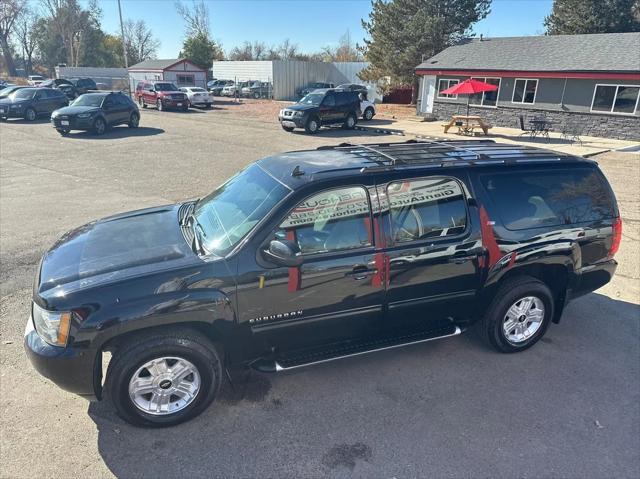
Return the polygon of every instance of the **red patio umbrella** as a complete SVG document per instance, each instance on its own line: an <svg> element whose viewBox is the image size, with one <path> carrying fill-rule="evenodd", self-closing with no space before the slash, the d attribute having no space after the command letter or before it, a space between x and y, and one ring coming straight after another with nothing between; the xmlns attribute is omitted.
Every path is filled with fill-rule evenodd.
<svg viewBox="0 0 640 479"><path fill-rule="evenodd" d="M469 116L469 105L470 95L471 95L488 91L494 91L498 89L498 86L472 79L468 79L440 92L442 94L457 95L464 94L469 95L467 105L467 116Z"/></svg>

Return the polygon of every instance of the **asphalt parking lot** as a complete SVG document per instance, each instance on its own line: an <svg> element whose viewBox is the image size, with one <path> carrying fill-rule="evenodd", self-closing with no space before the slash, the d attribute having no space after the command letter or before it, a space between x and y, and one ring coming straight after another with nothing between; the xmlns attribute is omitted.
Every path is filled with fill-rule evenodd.
<svg viewBox="0 0 640 479"><path fill-rule="evenodd" d="M640 155L631 153L607 154L598 159L616 192L622 212L624 229L618 274L610 285L571 304L559 325L553 325L537 347L516 355L501 355L487 348L472 332L454 338L338 361L281 375L249 374L233 388L226 384L221 399L194 421L171 429L147 430L130 427L113 414L107 404L92 404L59 389L33 371L23 352L22 335L28 315L33 277L41 254L65 231L96 218L130 210L203 196L249 161L274 153L342 142L402 141L403 137L375 137L367 132L327 131L313 137L283 132L276 123L251 119L223 108L205 112L176 113L144 111L139 130L119 127L100 138L77 131L62 139L44 119L34 124L18 121L0 124L0 169L1 349L0 364L1 418L0 477L262 477L266 478L349 477L381 478L448 477L640 477Z"/></svg>

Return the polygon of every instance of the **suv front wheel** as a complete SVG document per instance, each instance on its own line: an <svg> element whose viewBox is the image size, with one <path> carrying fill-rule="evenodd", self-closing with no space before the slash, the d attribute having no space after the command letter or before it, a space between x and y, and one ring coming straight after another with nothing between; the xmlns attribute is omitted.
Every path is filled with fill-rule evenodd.
<svg viewBox="0 0 640 479"><path fill-rule="evenodd" d="M546 284L532 277L524 276L508 280L502 284L486 312L480 324L483 335L488 342L500 352L509 353L522 351L534 345L545 333L554 314L554 302L552 293Z"/></svg>
<svg viewBox="0 0 640 479"><path fill-rule="evenodd" d="M147 336L142 340L138 337L124 344L118 348L109 366L105 386L105 390L120 417L131 424L148 427L164 427L171 426L190 420L204 411L215 398L221 388L222 364L218 350L209 340L197 332L185 329L152 334Z"/></svg>

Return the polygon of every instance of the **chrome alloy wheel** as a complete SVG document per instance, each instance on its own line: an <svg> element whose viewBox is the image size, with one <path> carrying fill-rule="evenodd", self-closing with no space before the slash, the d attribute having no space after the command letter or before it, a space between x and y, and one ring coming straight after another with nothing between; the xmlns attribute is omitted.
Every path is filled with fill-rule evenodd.
<svg viewBox="0 0 640 479"><path fill-rule="evenodd" d="M540 298L533 296L528 296L517 300L508 310L503 321L503 331L506 339L513 344L519 344L529 339L538 331L542 324L545 316L545 309L544 304Z"/></svg>
<svg viewBox="0 0 640 479"><path fill-rule="evenodd" d="M201 379L197 368L190 362L185 359L177 357L161 357L149 361L142 365L132 376L129 383L129 396L134 405L143 412L153 415L165 415L175 413L185 408L194 401L200 389Z"/></svg>

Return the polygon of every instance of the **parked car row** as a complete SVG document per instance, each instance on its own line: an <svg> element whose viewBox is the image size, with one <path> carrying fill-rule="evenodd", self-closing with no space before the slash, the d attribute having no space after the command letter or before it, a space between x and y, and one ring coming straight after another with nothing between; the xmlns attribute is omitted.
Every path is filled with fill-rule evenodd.
<svg viewBox="0 0 640 479"><path fill-rule="evenodd" d="M253 80L238 82L237 83L232 80L215 80L209 82L207 87L211 95L231 97L238 96L246 98L253 98L257 99L262 98L272 98L273 94L273 87L270 82L256 81Z"/></svg>
<svg viewBox="0 0 640 479"><path fill-rule="evenodd" d="M108 128L125 123L131 128L138 128L140 117L139 110L135 103L124 93L104 91L81 94L70 104L67 96L60 89L45 87L9 87L13 89L6 96L2 96L7 89L0 91L0 120L6 120L10 118L19 118L34 122L38 117L45 116L50 117L53 126L62 136L66 135L72 130L80 130L91 131L98 135L103 135Z"/></svg>

